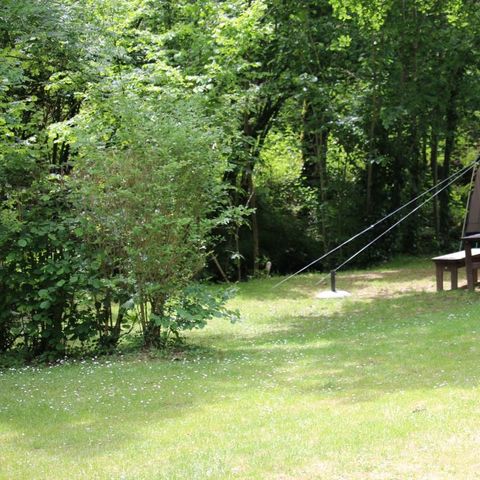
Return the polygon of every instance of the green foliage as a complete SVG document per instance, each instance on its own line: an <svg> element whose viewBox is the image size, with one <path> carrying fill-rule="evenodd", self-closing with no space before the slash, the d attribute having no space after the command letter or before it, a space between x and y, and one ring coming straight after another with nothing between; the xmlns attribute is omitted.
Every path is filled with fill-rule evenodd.
<svg viewBox="0 0 480 480"><path fill-rule="evenodd" d="M0 280L1 293L0 350L23 345L30 355L53 352L56 356L78 344L92 344L110 352L139 321L147 343L161 343L162 334L174 336L190 324L165 310L181 303L180 294L199 276L238 279L259 275L267 260L273 261L273 272L294 270L424 190L446 178L472 158L480 131L477 124L480 109L478 29L479 11L475 2L464 0L367 1L341 0L172 1L122 0L4 0L0 6ZM368 255L357 258L361 263L400 252L424 251L453 243L459 237L468 181L444 191L431 209L412 218ZM211 258L213 271L204 272L205 259ZM200 310L197 325L203 325L205 318Z"/></svg>
<svg viewBox="0 0 480 480"><path fill-rule="evenodd" d="M165 303L163 311L161 315L152 313L150 318L155 325L162 328L161 337L162 343L166 345L173 335L174 340L179 341L181 332L197 329L203 329L207 324L208 320L215 318L225 318L229 320L233 323L239 319L240 312L226 308L226 302L236 294L236 289L232 288L222 290L218 289L207 288L203 285L194 283L189 285L183 289L170 296Z"/></svg>
<svg viewBox="0 0 480 480"><path fill-rule="evenodd" d="M316 230L315 211L317 207L317 195L315 190L303 182L303 165L300 136L290 129L285 132L272 130L267 137L255 172L258 218L260 225L260 240L262 260L261 267L265 267L266 261L271 261L275 272L284 273L298 270L311 260L322 248L321 237ZM250 240L246 231L242 239L243 245L247 245ZM247 264L252 261L249 254L250 248L245 248ZM304 235L299 235L300 230Z"/></svg>
<svg viewBox="0 0 480 480"><path fill-rule="evenodd" d="M221 183L222 164L216 144L218 138L216 132L207 126L208 118L201 115L201 104L194 98L182 99L166 92L150 93L144 90L142 96L133 89L125 91L112 91L108 98L101 96L101 102L93 100L76 121L74 131L80 157L77 163L76 178L83 199L81 215L89 226L94 241L105 253L110 264L125 277L133 279L136 292L144 306L141 317L141 324L148 342L156 342L163 324L158 323L158 318L164 319L164 310L169 299L188 284L204 265L210 232L217 222L213 214L221 205L223 195ZM147 304L151 304L151 316L147 318ZM171 326L166 330L178 330ZM184 324L177 322L178 329Z"/></svg>
<svg viewBox="0 0 480 480"><path fill-rule="evenodd" d="M92 307L88 300L87 292L94 278L93 267L86 259L78 236L79 220L71 213L71 207L68 203L67 187L60 177L52 176L43 181L33 183L29 189L13 198L4 210L14 222L9 230L4 229L0 244L0 251L3 259L0 265L0 288L3 294L0 300L0 327L1 349L5 350L16 343L32 354L50 352L54 357L65 353L67 340L86 342L95 332L90 324L93 320Z"/></svg>

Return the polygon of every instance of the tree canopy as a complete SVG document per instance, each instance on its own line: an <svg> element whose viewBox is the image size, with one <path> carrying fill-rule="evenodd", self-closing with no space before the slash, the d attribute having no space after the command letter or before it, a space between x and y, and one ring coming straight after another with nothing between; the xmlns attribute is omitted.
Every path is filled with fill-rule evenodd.
<svg viewBox="0 0 480 480"><path fill-rule="evenodd" d="M207 278L225 281L260 275L269 260L275 273L289 273L429 187L436 185L474 158L478 140L479 6L472 0L4 0L0 6L0 351L21 346L33 355L46 352L64 353L70 340L115 346L132 321L141 317L145 342L159 344L162 326L178 335L180 319L195 318L179 304L194 291L204 299L197 302L220 315L221 300L206 300L191 284ZM463 179L358 260L363 263L382 260L396 253L434 252L459 239L469 179ZM340 262L360 246L355 242L317 268Z"/></svg>

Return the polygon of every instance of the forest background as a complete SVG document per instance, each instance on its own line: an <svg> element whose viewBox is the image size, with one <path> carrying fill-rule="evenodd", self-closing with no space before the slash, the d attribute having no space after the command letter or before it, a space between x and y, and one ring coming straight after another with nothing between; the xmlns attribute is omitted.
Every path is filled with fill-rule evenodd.
<svg viewBox="0 0 480 480"><path fill-rule="evenodd" d="M162 347L179 338L182 330L202 327L211 316L236 316L224 307L230 291L210 290L200 280L237 281L262 274L268 261L278 275L292 272L475 159L480 107L478 5L474 0L315 0L199 1L105 0L3 0L0 13L0 352L19 351L27 357L54 358L89 344L110 352L130 331L140 331L142 345ZM423 254L454 248L460 235L469 183L468 174L358 259L359 264L371 264L400 253ZM357 251L362 240L315 267L325 270Z"/></svg>

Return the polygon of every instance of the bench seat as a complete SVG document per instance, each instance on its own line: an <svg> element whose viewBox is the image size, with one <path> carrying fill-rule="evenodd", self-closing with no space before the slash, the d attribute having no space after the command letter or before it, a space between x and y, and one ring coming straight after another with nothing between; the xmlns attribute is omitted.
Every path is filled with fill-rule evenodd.
<svg viewBox="0 0 480 480"><path fill-rule="evenodd" d="M432 258L436 267L436 283L437 291L443 291L443 275L445 271L450 271L451 275L451 289L458 289L458 269L465 266L465 250L456 252ZM480 266L480 248L472 248L472 254L474 278L474 283L477 283L477 271Z"/></svg>

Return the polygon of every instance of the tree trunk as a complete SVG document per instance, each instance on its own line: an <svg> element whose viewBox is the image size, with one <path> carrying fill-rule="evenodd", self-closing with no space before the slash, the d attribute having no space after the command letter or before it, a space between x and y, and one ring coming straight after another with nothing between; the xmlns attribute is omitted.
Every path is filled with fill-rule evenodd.
<svg viewBox="0 0 480 480"><path fill-rule="evenodd" d="M376 133L379 111L379 101L377 89L378 80L377 77L377 56L376 43L375 39L372 39L371 62L373 73L372 82L373 86L372 105L371 118L368 135L369 147L369 155L367 169L366 201L366 209L367 219L372 214L373 206L373 197L374 159L376 151L375 133Z"/></svg>
<svg viewBox="0 0 480 480"><path fill-rule="evenodd" d="M151 314L144 333L144 346L147 348L160 348L165 346L165 342L161 335L162 335L161 326L157 323L156 318L160 318L164 316L165 312L165 304L167 299L166 295L156 295L155 297L150 299L151 309Z"/></svg>
<svg viewBox="0 0 480 480"><path fill-rule="evenodd" d="M431 140L430 153L430 162L433 185L435 187L438 183L438 137L436 133L432 132ZM435 196L433 200L433 220L435 233L435 237L438 243L440 236L440 226L439 203L438 196Z"/></svg>
<svg viewBox="0 0 480 480"><path fill-rule="evenodd" d="M303 175L308 185L315 188L318 193L320 231L322 235L323 249L328 250L327 234L328 228L328 220L326 216L324 207L327 202L327 187L328 183L327 168L328 139L330 131L325 126L325 120L322 112L319 116L314 108L311 104L304 103L303 114L303 132L302 136L303 156Z"/></svg>
<svg viewBox="0 0 480 480"><path fill-rule="evenodd" d="M250 190L251 188L250 206L253 210L251 218L252 237L253 247L253 272L254 276L257 276L259 271L260 251L259 231L258 224L256 193L253 179L253 175L250 173L249 177L250 179Z"/></svg>
<svg viewBox="0 0 480 480"><path fill-rule="evenodd" d="M445 144L443 165L442 170L444 180L450 176L450 170L453 152L455 147L455 139L458 116L456 105L456 101L458 93L458 87L456 86L451 92L449 97L446 111L445 134ZM451 222L449 205L450 201L450 188L445 188L440 195L439 193L440 219L440 229L442 236L443 244L448 245L450 234Z"/></svg>
<svg viewBox="0 0 480 480"><path fill-rule="evenodd" d="M253 274L257 273L259 269L260 243L260 236L257 210L258 206L253 178L253 171L258 160L265 140L272 126L272 122L282 106L286 96L276 98L267 98L255 104L255 108L244 111L242 126L242 141L237 147L232 156L231 162L236 167L224 176L224 181L232 185L231 196L232 205L240 205L255 209L250 216L250 223L252 234ZM239 224L233 231L225 232L228 243L235 247L235 265L237 272L237 281L242 279L242 258L240 248L240 228ZM226 264L223 270L227 270Z"/></svg>

